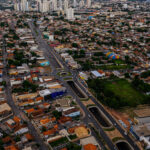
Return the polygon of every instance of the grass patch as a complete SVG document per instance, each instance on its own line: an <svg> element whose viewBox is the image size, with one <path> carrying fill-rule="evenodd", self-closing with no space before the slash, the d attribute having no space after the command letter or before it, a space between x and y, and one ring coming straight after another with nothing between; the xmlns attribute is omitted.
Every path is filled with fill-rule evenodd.
<svg viewBox="0 0 150 150"><path fill-rule="evenodd" d="M90 99L88 98L82 98L79 100L84 101L88 101Z"/></svg>
<svg viewBox="0 0 150 150"><path fill-rule="evenodd" d="M114 131L116 129L113 127L111 128L104 128L104 131Z"/></svg>
<svg viewBox="0 0 150 150"><path fill-rule="evenodd" d="M110 80L106 79L103 80L99 79L94 79L88 80L88 85L92 90L93 88L94 93L95 93L97 98L104 104L109 106L110 107L118 109L122 107L128 106L130 107L134 107L140 104L144 104L147 100L147 96L145 95L141 92L137 90L133 87L132 83L131 83L124 79L114 78Z"/></svg>
<svg viewBox="0 0 150 150"><path fill-rule="evenodd" d="M69 72L58 72L57 75L63 77L71 76L72 74Z"/></svg>
<svg viewBox="0 0 150 150"><path fill-rule="evenodd" d="M72 140L77 138L76 134L72 134L74 135L69 135L69 138Z"/></svg>
<svg viewBox="0 0 150 150"><path fill-rule="evenodd" d="M93 106L97 106L94 104L88 104L86 107L88 108Z"/></svg>
<svg viewBox="0 0 150 150"><path fill-rule="evenodd" d="M128 65L102 65L104 66L99 66L98 69L107 70L117 70L130 68L130 66Z"/></svg>
<svg viewBox="0 0 150 150"><path fill-rule="evenodd" d="M121 79L109 82L106 82L105 86L106 90L108 90L114 93L116 96L120 97L120 99L124 100L128 103L132 105L132 103L136 103L136 102L139 98L139 101L142 101L143 97L143 94L142 94L133 88L130 83L126 80L123 79L119 80Z"/></svg>
<svg viewBox="0 0 150 150"><path fill-rule="evenodd" d="M114 143L120 140L126 140L122 137L116 137L112 139L113 144Z"/></svg>
<svg viewBox="0 0 150 150"><path fill-rule="evenodd" d="M124 64L126 63L122 60L120 59L116 59L112 61L116 64Z"/></svg>
<svg viewBox="0 0 150 150"><path fill-rule="evenodd" d="M73 101L72 100L71 105L77 105L77 103Z"/></svg>
<svg viewBox="0 0 150 150"><path fill-rule="evenodd" d="M65 81L70 80L72 80L72 78L64 78Z"/></svg>
<svg viewBox="0 0 150 150"><path fill-rule="evenodd" d="M64 138L61 138L53 142L49 143L51 146L51 147L55 147L63 144L68 142L68 139L66 137L62 137Z"/></svg>

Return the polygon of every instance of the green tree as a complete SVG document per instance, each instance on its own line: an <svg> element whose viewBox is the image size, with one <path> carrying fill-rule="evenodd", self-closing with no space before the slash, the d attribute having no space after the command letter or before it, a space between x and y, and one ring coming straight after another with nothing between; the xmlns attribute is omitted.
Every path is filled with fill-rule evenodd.
<svg viewBox="0 0 150 150"><path fill-rule="evenodd" d="M81 150L83 148L81 146L71 142L71 144L70 142L68 146L67 144L67 149L70 150Z"/></svg>
<svg viewBox="0 0 150 150"><path fill-rule="evenodd" d="M72 47L78 48L79 47L77 43L72 43Z"/></svg>
<svg viewBox="0 0 150 150"><path fill-rule="evenodd" d="M61 115L62 117L62 112L58 112L57 110L56 110L51 113L55 116L53 117L56 117L57 120L60 119Z"/></svg>
<svg viewBox="0 0 150 150"><path fill-rule="evenodd" d="M130 78L130 77L129 73L125 73L124 76L125 74L125 78Z"/></svg>

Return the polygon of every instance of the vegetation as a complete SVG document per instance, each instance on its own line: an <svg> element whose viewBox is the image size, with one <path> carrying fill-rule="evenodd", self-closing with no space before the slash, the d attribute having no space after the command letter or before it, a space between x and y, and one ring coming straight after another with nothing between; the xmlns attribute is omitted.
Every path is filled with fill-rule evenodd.
<svg viewBox="0 0 150 150"><path fill-rule="evenodd" d="M150 71L145 71L147 72L143 72L141 75L142 78L146 78L150 76Z"/></svg>
<svg viewBox="0 0 150 150"><path fill-rule="evenodd" d="M2 86L6 86L6 81L2 81L1 84Z"/></svg>
<svg viewBox="0 0 150 150"><path fill-rule="evenodd" d="M116 137L111 140L114 142L114 143L120 140L124 140L124 138L122 137Z"/></svg>
<svg viewBox="0 0 150 150"><path fill-rule="evenodd" d="M72 100L71 105L78 105L73 101Z"/></svg>
<svg viewBox="0 0 150 150"><path fill-rule="evenodd" d="M82 67L82 70L86 71L92 69L96 68L95 67L93 63L94 62L92 62L88 60L87 60L84 62L81 61L79 62Z"/></svg>
<svg viewBox="0 0 150 150"><path fill-rule="evenodd" d="M126 63L122 60L120 59L116 59L111 61L114 62L116 64L124 64Z"/></svg>
<svg viewBox="0 0 150 150"><path fill-rule="evenodd" d="M117 70L130 68L130 66L128 65L117 65L113 64L115 65L108 65L98 66L97 69L110 70Z"/></svg>
<svg viewBox="0 0 150 150"><path fill-rule="evenodd" d="M0 150L4 150L3 144L4 144L2 140L0 138Z"/></svg>
<svg viewBox="0 0 150 150"><path fill-rule="evenodd" d="M21 140L20 136L16 136L15 141L16 142L20 141Z"/></svg>
<svg viewBox="0 0 150 150"><path fill-rule="evenodd" d="M27 42L22 42L18 45L21 47L27 47L28 46Z"/></svg>
<svg viewBox="0 0 150 150"><path fill-rule="evenodd" d="M38 87L38 85L32 83L26 80L24 80L21 87L19 88L15 88L11 91L14 93L16 93L20 92L18 93L23 92L31 92L29 91L34 92L36 92Z"/></svg>
<svg viewBox="0 0 150 150"><path fill-rule="evenodd" d="M82 147L74 143L70 143L65 147L69 150L81 150L82 148Z"/></svg>
<svg viewBox="0 0 150 150"><path fill-rule="evenodd" d="M7 28L8 24L9 23L3 22L1 22L0 25L0 27L5 27L6 26Z"/></svg>
<svg viewBox="0 0 150 150"><path fill-rule="evenodd" d="M72 134L74 135L69 135L69 138L72 140L77 138L76 134Z"/></svg>
<svg viewBox="0 0 150 150"><path fill-rule="evenodd" d="M144 83L144 81L139 79L139 78L137 75L132 82L132 84L134 87L135 88L139 90L140 91L145 92L143 93L150 92L150 85L146 83Z"/></svg>
<svg viewBox="0 0 150 150"><path fill-rule="evenodd" d="M104 104L108 106L113 108L118 109L125 106L135 107L136 106L139 104L142 104L149 103L149 96L145 95L142 93L145 89L147 86L144 84L141 85L141 80L136 79L131 83L124 79L112 78L110 80L106 79L102 80L103 79L90 79L87 81L89 88L91 88L95 93L98 99L99 100Z"/></svg>
<svg viewBox="0 0 150 150"><path fill-rule="evenodd" d="M113 126L112 128L107 128L103 130L105 131L114 131L115 129Z"/></svg>
<svg viewBox="0 0 150 150"><path fill-rule="evenodd" d="M13 55L14 53L14 59L9 59L8 62L9 66L12 65L19 66L23 64L24 63L29 63L29 59L27 57L26 59L22 50L22 52L14 51ZM34 63L34 62L35 61L31 62Z"/></svg>
<svg viewBox="0 0 150 150"><path fill-rule="evenodd" d="M42 132L45 132L46 131L46 127L42 126Z"/></svg>
<svg viewBox="0 0 150 150"><path fill-rule="evenodd" d="M73 57L74 59L79 58L84 58L85 56L85 51L83 50L79 50L81 51L73 51Z"/></svg>
<svg viewBox="0 0 150 150"><path fill-rule="evenodd" d="M104 53L102 52L96 52L95 51L94 56L104 56Z"/></svg>
<svg viewBox="0 0 150 150"><path fill-rule="evenodd" d="M51 146L54 147L58 146L64 143L67 143L68 141L69 140L65 137L61 138L55 141L50 143Z"/></svg>
<svg viewBox="0 0 150 150"><path fill-rule="evenodd" d="M15 46L15 44L13 43L7 43L7 47L11 48ZM4 36L7 37L7 34Z"/></svg>
<svg viewBox="0 0 150 150"><path fill-rule="evenodd" d="M62 116L62 113L57 111L58 110L56 110L52 112L53 116L56 117L57 120L61 118L60 117Z"/></svg>
<svg viewBox="0 0 150 150"><path fill-rule="evenodd" d="M64 28L63 29L54 31L54 34L57 35L66 35L69 30L70 29Z"/></svg>
<svg viewBox="0 0 150 150"><path fill-rule="evenodd" d="M77 48L80 46L76 43L72 43L72 47Z"/></svg>

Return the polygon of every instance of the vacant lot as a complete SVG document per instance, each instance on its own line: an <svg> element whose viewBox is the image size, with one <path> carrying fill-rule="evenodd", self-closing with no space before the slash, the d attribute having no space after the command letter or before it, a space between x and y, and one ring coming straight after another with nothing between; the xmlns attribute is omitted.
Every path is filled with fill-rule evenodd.
<svg viewBox="0 0 150 150"><path fill-rule="evenodd" d="M126 101L130 104L139 102L143 100L143 94L142 94L133 88L131 84L126 80L115 80L117 81L107 82L106 81L105 88L108 90L114 93L114 95L115 95L121 98L121 99Z"/></svg>
<svg viewBox="0 0 150 150"><path fill-rule="evenodd" d="M90 88L94 91L98 99L103 103L109 106L110 107L114 108L118 108L122 107L127 106L133 107L139 105L137 104L142 104L146 103L147 99L147 96L146 96L142 93L138 91L133 87L131 83L124 79L120 79L116 78L115 79L107 80L93 79L88 81L88 84Z"/></svg>

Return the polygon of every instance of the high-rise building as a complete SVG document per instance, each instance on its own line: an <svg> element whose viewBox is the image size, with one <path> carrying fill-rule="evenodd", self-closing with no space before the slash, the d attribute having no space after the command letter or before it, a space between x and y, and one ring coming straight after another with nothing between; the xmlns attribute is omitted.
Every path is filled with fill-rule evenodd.
<svg viewBox="0 0 150 150"><path fill-rule="evenodd" d="M50 10L50 1L44 0L38 0L38 4L39 6L38 7L39 11L44 13L45 12L49 12Z"/></svg>
<svg viewBox="0 0 150 150"><path fill-rule="evenodd" d="M22 11L29 11L29 4L27 0L21 0L20 7L19 9ZM19 7L19 6L18 5L18 7Z"/></svg>
<svg viewBox="0 0 150 150"><path fill-rule="evenodd" d="M73 7L76 8L77 6L77 1L75 0L73 0Z"/></svg>
<svg viewBox="0 0 150 150"><path fill-rule="evenodd" d="M81 8L84 7L84 0L81 0L79 3L79 7Z"/></svg>
<svg viewBox="0 0 150 150"><path fill-rule="evenodd" d="M66 10L66 18L69 20L74 20L74 9L72 8L70 8Z"/></svg>
<svg viewBox="0 0 150 150"><path fill-rule="evenodd" d="M64 0L64 11L66 14L66 10L68 9L68 0Z"/></svg>
<svg viewBox="0 0 150 150"><path fill-rule="evenodd" d="M87 0L86 2L87 8L90 8L91 6L91 0Z"/></svg>
<svg viewBox="0 0 150 150"><path fill-rule="evenodd" d="M57 9L57 0L52 0L52 7L53 11L56 11Z"/></svg>
<svg viewBox="0 0 150 150"><path fill-rule="evenodd" d="M18 2L17 1L14 5L14 10L18 11L22 11L20 9L20 3Z"/></svg>
<svg viewBox="0 0 150 150"><path fill-rule="evenodd" d="M58 5L60 11L61 9L62 11L62 0L59 0L59 7Z"/></svg>

